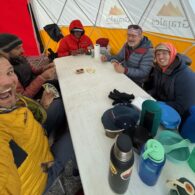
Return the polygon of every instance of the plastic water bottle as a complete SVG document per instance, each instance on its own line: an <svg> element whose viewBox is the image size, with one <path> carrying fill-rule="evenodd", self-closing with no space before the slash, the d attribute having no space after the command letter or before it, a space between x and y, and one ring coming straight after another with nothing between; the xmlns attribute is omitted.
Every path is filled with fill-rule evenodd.
<svg viewBox="0 0 195 195"><path fill-rule="evenodd" d="M117 139L114 145L112 146L110 156L110 160L109 179L109 184L113 191L119 194L125 193L128 187L130 179L134 162L134 155L132 147L132 143L130 138L128 135L124 134L120 134Z"/></svg>
<svg viewBox="0 0 195 195"><path fill-rule="evenodd" d="M165 155L164 149L161 143L156 140L152 139L151 139L149 140L148 140L144 147L143 147L140 158L138 170L138 173L142 181L146 184L150 186L151 186L155 185L160 175L162 169L164 165L166 160Z"/></svg>

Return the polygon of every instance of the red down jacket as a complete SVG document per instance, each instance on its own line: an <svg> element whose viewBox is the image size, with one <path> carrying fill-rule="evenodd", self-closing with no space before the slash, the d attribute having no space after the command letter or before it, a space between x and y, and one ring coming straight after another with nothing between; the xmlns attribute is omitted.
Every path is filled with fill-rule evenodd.
<svg viewBox="0 0 195 195"><path fill-rule="evenodd" d="M82 48L87 51L87 47L93 45L93 44L91 40L88 36L83 33L83 35L78 39L70 32L75 28L83 29L84 32L84 29L82 23L81 24L80 20L73 20L70 24L69 28L70 34L66 36L60 41L58 51L57 49L58 57L67 56L71 55L71 51L77 50L81 48Z"/></svg>

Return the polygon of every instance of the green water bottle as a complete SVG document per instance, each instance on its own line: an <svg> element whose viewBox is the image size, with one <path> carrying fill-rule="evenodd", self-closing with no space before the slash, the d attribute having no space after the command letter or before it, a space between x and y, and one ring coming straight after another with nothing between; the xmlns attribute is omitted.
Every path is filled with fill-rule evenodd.
<svg viewBox="0 0 195 195"><path fill-rule="evenodd" d="M143 102L142 107L140 123L140 127L141 126L145 128L151 133L153 137L156 135L158 128L160 124L161 118L161 113L162 115L161 109L157 102L153 100L147 100Z"/></svg>

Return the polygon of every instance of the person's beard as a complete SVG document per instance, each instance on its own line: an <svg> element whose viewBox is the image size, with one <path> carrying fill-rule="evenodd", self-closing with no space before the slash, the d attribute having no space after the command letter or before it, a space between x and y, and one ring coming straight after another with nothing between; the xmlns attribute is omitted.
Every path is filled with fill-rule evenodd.
<svg viewBox="0 0 195 195"><path fill-rule="evenodd" d="M11 56L9 59L10 63L14 66L15 65L22 64L20 63L26 61L26 58L23 56L14 56L16 57Z"/></svg>

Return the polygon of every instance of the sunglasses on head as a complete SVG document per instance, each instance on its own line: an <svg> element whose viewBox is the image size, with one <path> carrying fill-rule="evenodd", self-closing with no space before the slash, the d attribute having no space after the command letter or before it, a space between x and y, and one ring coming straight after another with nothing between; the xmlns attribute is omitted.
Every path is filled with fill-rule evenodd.
<svg viewBox="0 0 195 195"><path fill-rule="evenodd" d="M129 24L128 29L132 29L139 30L142 32L142 28L138 25L132 25L134 24L130 25Z"/></svg>

